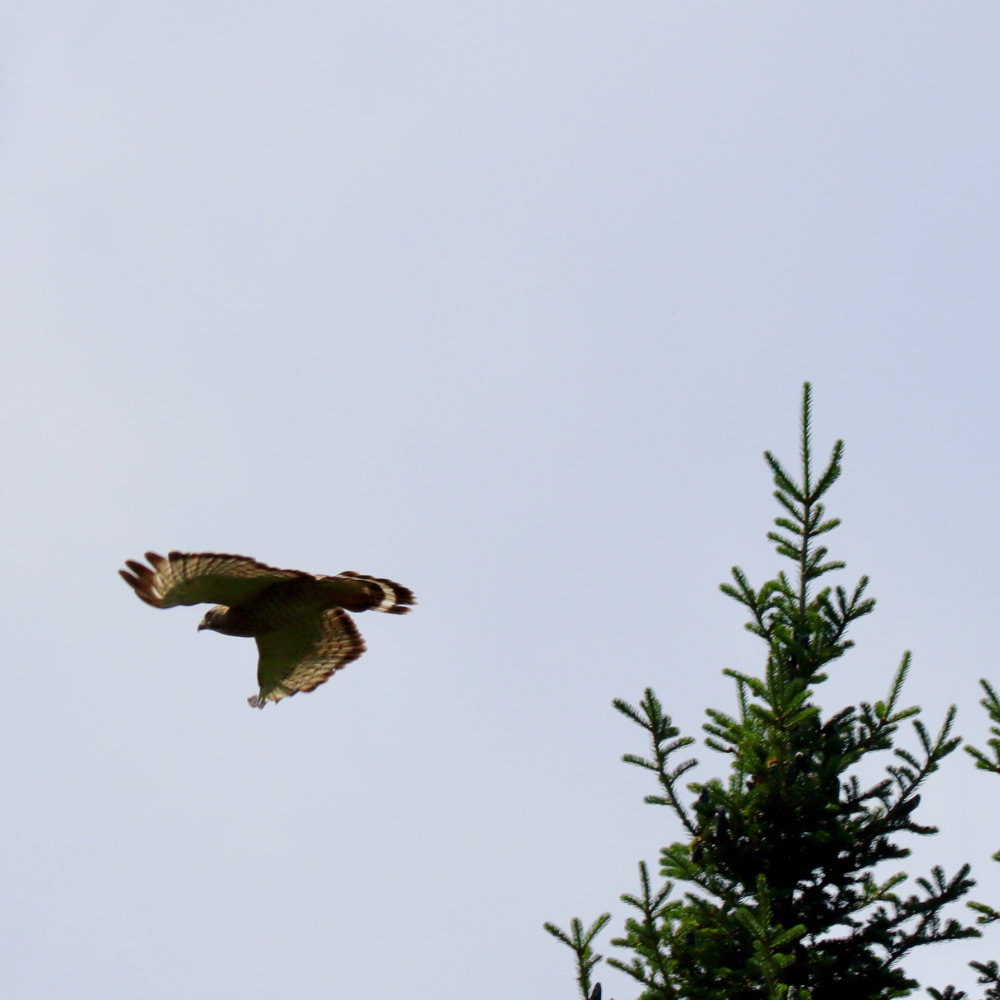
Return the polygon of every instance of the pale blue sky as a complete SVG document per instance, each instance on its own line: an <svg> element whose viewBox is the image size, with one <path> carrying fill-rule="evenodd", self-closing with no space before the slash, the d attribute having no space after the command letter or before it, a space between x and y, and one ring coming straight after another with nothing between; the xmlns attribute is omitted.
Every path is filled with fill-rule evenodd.
<svg viewBox="0 0 1000 1000"><path fill-rule="evenodd" d="M976 3L535 3L30 3L0 13L0 241L4 455L6 694L0 709L6 823L0 833L4 980L20 998L573 997L571 958L540 930L543 921L595 916L635 886L635 863L680 833L641 799L648 785L617 760L643 744L609 704L653 684L678 724L698 736L705 706L733 706L723 668L757 669L761 654L717 585L738 562L758 581L780 566L763 539L774 511L762 450L794 462L801 381L814 381L817 449L846 438L846 472L829 505L845 522L831 546L850 563L846 583L867 572L881 604L823 694L831 707L883 696L904 648L915 652L909 695L936 725L947 702L960 704L960 732L983 742L977 678L1000 680L994 642L997 528L1000 7ZM411 617L361 616L370 652L316 693L253 713L254 644L195 631L199 609L154 612L134 599L114 571L149 548L230 551L321 573L354 568L412 586L421 603ZM925 797L923 820L944 827L921 860L977 864L982 897L999 904L997 785L955 756ZM933 954L920 967L930 983L970 983L965 958L1000 956L996 940ZM619 1000L635 993L603 973Z"/></svg>

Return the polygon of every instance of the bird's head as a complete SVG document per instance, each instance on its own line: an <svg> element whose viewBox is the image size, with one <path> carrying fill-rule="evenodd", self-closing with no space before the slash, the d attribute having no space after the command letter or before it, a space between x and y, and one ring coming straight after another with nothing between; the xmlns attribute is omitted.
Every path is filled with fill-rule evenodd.
<svg viewBox="0 0 1000 1000"><path fill-rule="evenodd" d="M220 631L223 629L229 609L224 606L214 606L206 613L198 627L199 631L207 629Z"/></svg>

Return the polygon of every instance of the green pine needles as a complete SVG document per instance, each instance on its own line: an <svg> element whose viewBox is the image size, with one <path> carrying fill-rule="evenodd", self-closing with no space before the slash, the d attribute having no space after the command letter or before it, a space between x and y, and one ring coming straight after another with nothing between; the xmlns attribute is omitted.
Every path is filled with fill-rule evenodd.
<svg viewBox="0 0 1000 1000"><path fill-rule="evenodd" d="M705 745L726 757L725 775L698 784L683 781L697 762L682 753L696 741L680 733L650 688L636 706L617 699L614 707L647 732L648 755L626 754L624 760L651 773L658 787L645 801L668 808L680 823L685 838L660 850L658 880L640 863L640 891L621 896L631 913L614 945L622 957L606 959L637 982L642 1000L882 1000L910 995L919 985L905 970L907 956L926 945L979 935L979 931L948 914L973 885L967 864L949 876L940 866L913 881L897 865L911 853L904 839L938 832L916 819L922 784L961 743L953 733L954 706L933 734L900 699L911 658L904 655L884 700L847 707L825 717L814 696L830 670L851 647L850 626L875 608L864 576L851 591L826 583L845 563L829 559L825 539L840 521L827 517L823 501L840 475L843 446L838 440L822 473L814 473L810 425L811 391L805 384L801 412L801 471L797 479L770 453L765 453L781 511L768 537L793 567L755 589L738 567L721 590L747 609L747 629L763 641L766 655L762 677L727 669L736 686L736 713L709 709ZM605 913L587 928L575 919L568 934L551 923L545 928L575 952L581 996L600 996L600 985L591 982L601 957L592 945L612 917ZM986 683L985 705L995 724L990 757L973 750L978 766L1000 773L1000 701ZM976 965L991 1000L1000 1000L997 965ZM873 784L858 775L874 773L868 754L890 751L890 762ZM1000 918L1000 912L974 903L980 925ZM899 746L901 723L915 734L915 749ZM965 995L949 987L937 1000L956 1000Z"/></svg>

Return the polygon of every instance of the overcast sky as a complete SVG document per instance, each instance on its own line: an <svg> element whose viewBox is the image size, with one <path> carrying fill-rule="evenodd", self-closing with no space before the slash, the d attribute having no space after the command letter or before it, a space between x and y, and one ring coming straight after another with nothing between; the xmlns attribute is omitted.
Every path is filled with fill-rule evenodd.
<svg viewBox="0 0 1000 1000"><path fill-rule="evenodd" d="M955 701L962 735L984 742L977 678L1000 679L996 648L1000 102L999 7L984 3L356 3L54 3L8 4L0 16L0 236L5 543L0 858L4 984L16 998L572 998L572 958L540 926L612 910L619 931L638 862L682 833L643 801L650 784L618 758L645 745L609 703L653 686L683 730L699 736L706 707L734 708L725 667L759 671L763 653L718 585L738 562L758 584L782 566L764 538L775 512L763 449L794 463L801 382L813 380L817 453L846 439L846 471L827 508L845 520L830 545L881 602L821 695L827 708L883 697L904 649L915 653L907 700L924 705L932 728ZM195 631L202 609L150 610L115 575L125 558L172 549L240 552L283 567L386 575L414 589L421 603L409 617L360 616L369 653L314 693L253 713L244 699L256 689L254 643ZM956 753L928 789L918 820L943 826L912 868L974 862L981 898L1000 906L998 784ZM1000 957L996 935L915 962L930 984L971 984L966 959ZM697 780L723 774L726 764L706 750ZM607 971L599 976L620 1000L638 992Z"/></svg>

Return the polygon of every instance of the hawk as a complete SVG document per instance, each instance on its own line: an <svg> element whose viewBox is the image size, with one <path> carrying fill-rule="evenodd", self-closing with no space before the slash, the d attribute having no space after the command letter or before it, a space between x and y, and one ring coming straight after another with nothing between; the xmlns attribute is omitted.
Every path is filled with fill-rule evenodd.
<svg viewBox="0 0 1000 1000"><path fill-rule="evenodd" d="M145 553L149 565L126 559L127 570L118 571L142 601L159 608L206 603L217 605L209 609L198 627L233 636L254 637L258 646L258 692L247 700L256 709L303 691L311 691L365 651L365 643L347 611L359 612L372 609L393 614L405 614L416 601L410 590L390 580L346 572L331 577L273 568L246 556L210 553L184 553L173 551L164 557L153 552Z"/></svg>

